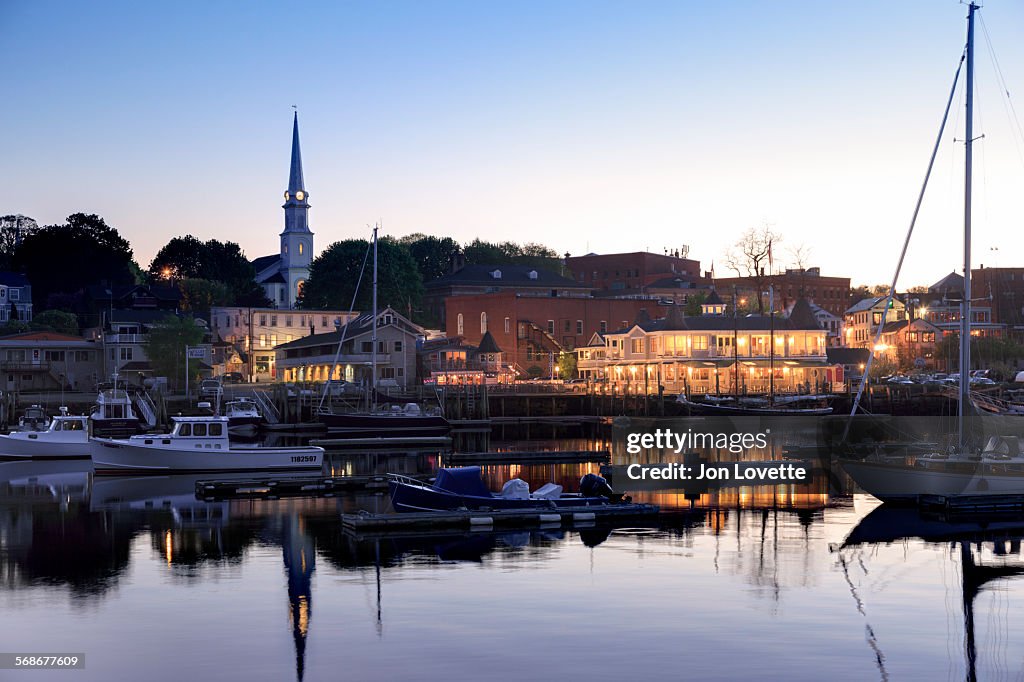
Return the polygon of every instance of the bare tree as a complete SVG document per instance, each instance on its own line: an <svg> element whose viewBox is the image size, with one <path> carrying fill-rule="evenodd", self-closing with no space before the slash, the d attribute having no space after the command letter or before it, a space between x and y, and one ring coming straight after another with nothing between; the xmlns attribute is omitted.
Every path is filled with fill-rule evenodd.
<svg viewBox="0 0 1024 682"><path fill-rule="evenodd" d="M749 228L725 254L726 266L735 272L738 277L748 277L752 282L757 293L759 315L765 313L765 305L763 294L765 286L771 279L772 253L782 238L766 224L762 228Z"/></svg>
<svg viewBox="0 0 1024 682"><path fill-rule="evenodd" d="M792 263L792 268L799 273L798 290L798 298L805 298L807 289L807 269L808 271L811 255L811 248L803 243L789 249L788 250Z"/></svg>

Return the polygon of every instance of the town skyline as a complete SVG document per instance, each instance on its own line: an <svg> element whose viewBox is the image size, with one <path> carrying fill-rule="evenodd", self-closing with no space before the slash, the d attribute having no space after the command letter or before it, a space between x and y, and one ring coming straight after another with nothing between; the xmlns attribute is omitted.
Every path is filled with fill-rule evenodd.
<svg viewBox="0 0 1024 682"><path fill-rule="evenodd" d="M776 267L792 264L791 248L809 247L808 264L866 285L889 282L952 75L950 14L963 13L963 6L924 5L816 8L799 4L788 41L777 34L790 19L756 3L740 3L740 10L652 4L639 13L566 2L530 13L445 3L431 13L407 4L392 12L361 5L316 8L324 23L304 22L306 53L257 54L257 39L271 35L273 12L262 6L244 15L241 28L218 45L215 30L231 17L227 8L210 9L209 25L197 26L168 10L115 11L109 4L93 15L75 7L51 17L44 6L10 5L3 13L16 38L5 47L13 93L43 105L42 113L27 106L11 112L8 162L0 173L0 206L50 225L75 212L98 213L130 241L144 269L160 247L176 235L238 242L251 260L277 251L293 103L298 104L317 253L336 240L368 237L367 225L382 220L384 235L427 234L470 240L537 242L571 255L690 248L690 257L725 277L724 251L747 229L769 224L785 238L777 247ZM1019 201L1005 196L1022 175L1019 159L995 156L989 140L1007 141L990 112L977 180L974 265L1012 266L1022 238L1016 228ZM899 288L928 284L957 269L961 213L955 149L940 157ZM1009 89L1024 76L1022 53L1008 38L1024 20L1019 8L993 7L990 31ZM133 95L96 73L115 73L134 84ZM350 41L339 47L330 41L330 30L343 25ZM184 39L197 49L191 60L177 49ZM374 37L389 58L375 62ZM676 73L699 57L702 70ZM450 18L463 18L463 25L441 27ZM1010 168L1017 180L996 180ZM38 24L47 32L17 31ZM987 111L1002 114L993 98ZM881 156L864 141L877 140Z"/></svg>

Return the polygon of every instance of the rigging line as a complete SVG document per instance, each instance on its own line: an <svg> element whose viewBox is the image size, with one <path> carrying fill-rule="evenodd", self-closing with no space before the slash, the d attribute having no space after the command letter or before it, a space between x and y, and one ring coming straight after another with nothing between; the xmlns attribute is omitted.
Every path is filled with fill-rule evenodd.
<svg viewBox="0 0 1024 682"><path fill-rule="evenodd" d="M328 379L326 383L318 405L318 412L322 411L324 402L328 394L333 375L334 368L338 363L349 324L346 322L342 329L335 356L330 370L328 374ZM354 311L356 299L365 270L372 244L372 241L368 246L361 267L348 312ZM349 321L354 321L354 317Z"/></svg>
<svg viewBox="0 0 1024 682"><path fill-rule="evenodd" d="M1008 117L1016 126L1019 137L1015 137L1015 145L1019 141L1024 141L1024 128L1016 111L997 56L993 44L982 15L979 12L978 16L981 20L981 24L987 47L996 73L999 86L1007 98L1004 104L1004 108L1008 105L1012 115L1008 111ZM1018 145L1018 154L1021 154L1020 148ZM1024 156L1022 156L1022 162L1024 162Z"/></svg>
<svg viewBox="0 0 1024 682"><path fill-rule="evenodd" d="M874 341L869 350L869 355L856 396L851 407L851 412L844 428L842 442L846 441L853 418L856 412L866 384L874 357L874 348L880 341L886 322L886 318L894 296L898 279L923 200L940 145L954 97L959 76L966 58L966 47L960 58L940 126L923 181L888 294L883 308L882 315Z"/></svg>

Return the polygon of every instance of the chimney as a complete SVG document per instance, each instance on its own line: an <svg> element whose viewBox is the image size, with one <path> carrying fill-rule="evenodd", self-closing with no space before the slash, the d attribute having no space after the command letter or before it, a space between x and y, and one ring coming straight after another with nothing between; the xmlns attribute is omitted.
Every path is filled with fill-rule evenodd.
<svg viewBox="0 0 1024 682"><path fill-rule="evenodd" d="M450 255L449 264L449 273L452 274L456 273L465 267L465 256L461 249L456 248Z"/></svg>

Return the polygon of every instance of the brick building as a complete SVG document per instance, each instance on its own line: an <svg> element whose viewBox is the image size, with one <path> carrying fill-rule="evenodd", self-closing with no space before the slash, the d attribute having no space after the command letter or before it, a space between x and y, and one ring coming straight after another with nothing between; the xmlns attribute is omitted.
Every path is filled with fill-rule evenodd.
<svg viewBox="0 0 1024 682"><path fill-rule="evenodd" d="M634 299L546 296L500 292L496 293L450 297L446 302L448 335L463 337L466 343L478 345L489 330L507 361L520 372L536 376L549 376L552 361L561 353L587 343L595 333L604 333L631 326L644 310L649 317L665 316L667 308L654 299Z"/></svg>
<svg viewBox="0 0 1024 682"><path fill-rule="evenodd" d="M991 321L1007 325L1011 329L1016 328L1024 328L1024 268L982 268L972 270L972 296L976 298L981 297L990 297Z"/></svg>
<svg viewBox="0 0 1024 682"><path fill-rule="evenodd" d="M592 287L599 291L617 292L625 290L634 290L642 293L644 288L657 281L673 280L678 277L700 280L700 262L676 255L643 252L633 252L617 254L592 254L566 258L566 265L578 285Z"/></svg>
<svg viewBox="0 0 1024 682"><path fill-rule="evenodd" d="M796 300L802 298L841 318L849 307L850 295L850 277L821 276L819 267L798 269L788 269L784 272L764 277L762 281L762 295L765 301L765 308L767 312L767 298L764 293L770 285L774 287L776 311L790 308ZM752 277L725 277L715 279L715 286L721 294L731 293L734 286L740 296L754 301L753 305L747 306L756 311L757 281Z"/></svg>

